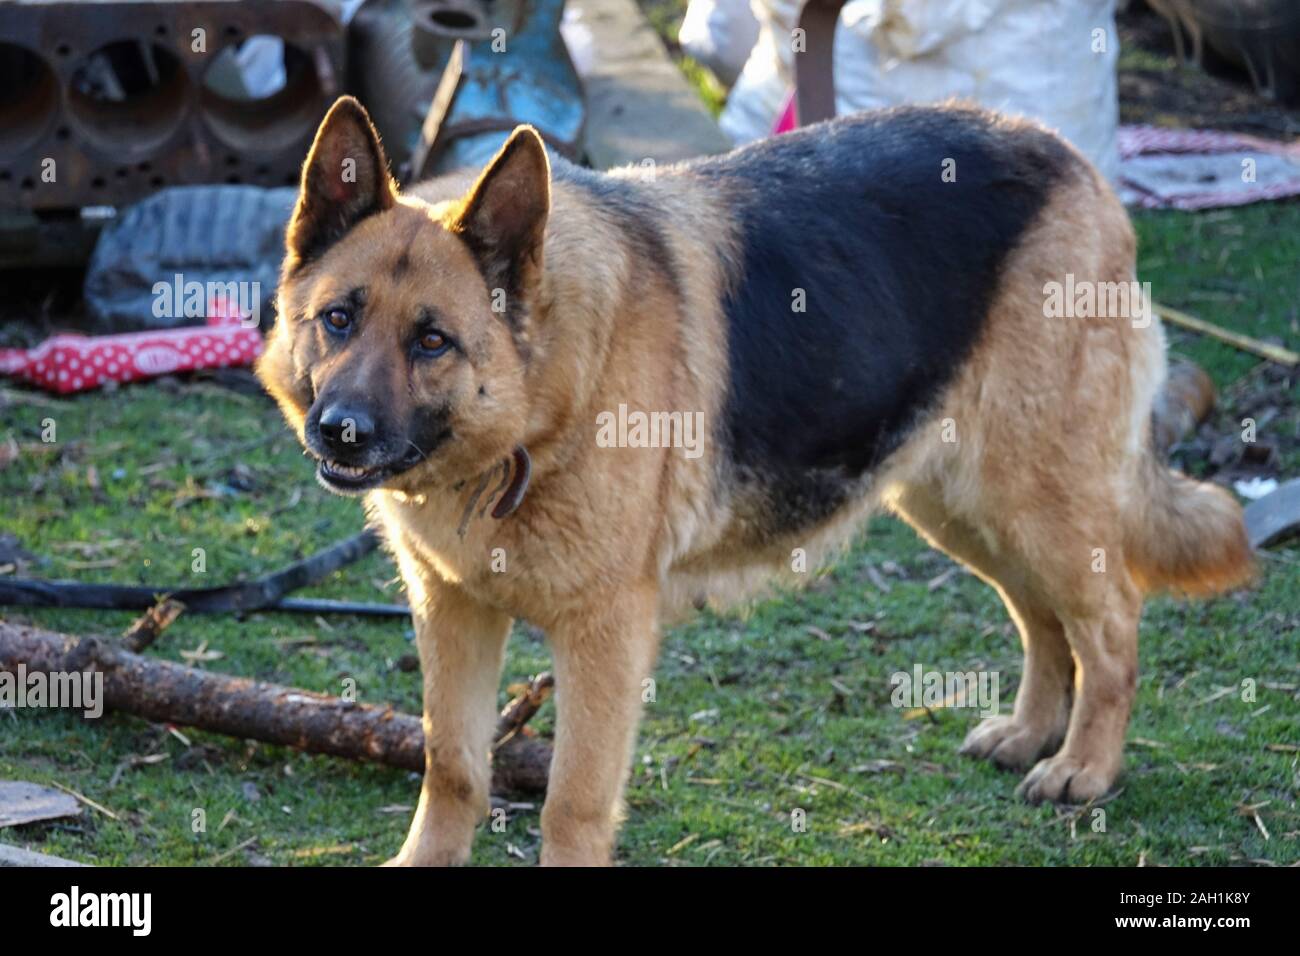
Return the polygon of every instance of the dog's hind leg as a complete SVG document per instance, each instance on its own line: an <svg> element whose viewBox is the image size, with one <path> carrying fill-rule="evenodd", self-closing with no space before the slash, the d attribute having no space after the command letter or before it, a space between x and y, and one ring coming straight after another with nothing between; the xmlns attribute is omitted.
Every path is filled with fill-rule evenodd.
<svg viewBox="0 0 1300 956"><path fill-rule="evenodd" d="M1029 799L1084 802L1104 795L1118 775L1136 687L1138 622L1143 598L1132 574L1133 558L1156 577L1184 552L1132 529L1151 525L1132 513L1148 497L1140 464L1148 453L1151 404L1164 374L1164 336L1150 315L1145 291L1133 286L1135 239L1124 209L1094 171L1063 178L1037 220L1005 263L982 337L931 421L952 421L952 437L921 426L911 451L898 458L898 481L941 489L940 501L967 526L995 562L985 574L1000 587L1026 641L1025 677L1008 730L995 724L973 733L969 749L1001 755L1016 741L1020 722L1034 729L1015 756L1032 760L1030 744L1050 745L1070 704L1061 749L1034 765L1019 791ZM1078 314L1060 310L1054 296L1071 286L1094 293L1091 302L1072 293ZM1170 526L1183 527L1190 521L1172 516ZM980 555L964 558L978 568Z"/></svg>
<svg viewBox="0 0 1300 956"><path fill-rule="evenodd" d="M960 752L987 759L1004 768L1026 769L1043 756L1054 752L1065 736L1070 715L1073 661L1062 624L1049 605L1036 594L1021 563L994 549L987 538L966 520L954 517L944 505L938 489L908 484L898 489L888 503L932 545L966 566L998 592L1018 629L1024 651L1023 674L1012 714L988 717L969 732Z"/></svg>
<svg viewBox="0 0 1300 956"><path fill-rule="evenodd" d="M1101 570L1096 567L1056 578L1060 586L1055 606L1076 664L1075 701L1065 742L1056 754L1039 762L1022 782L1017 792L1031 801L1050 800L1066 803L1083 803L1104 796L1118 776L1123 762L1124 740L1136 692L1138 657L1138 624L1144 599L1123 564L1115 562ZM1119 549L1107 550L1112 557L1123 553Z"/></svg>

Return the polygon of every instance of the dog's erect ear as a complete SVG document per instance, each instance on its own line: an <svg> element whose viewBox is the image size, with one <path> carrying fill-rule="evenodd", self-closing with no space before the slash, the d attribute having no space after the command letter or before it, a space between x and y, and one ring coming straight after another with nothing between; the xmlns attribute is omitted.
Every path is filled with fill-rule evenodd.
<svg viewBox="0 0 1300 956"><path fill-rule="evenodd" d="M363 218L392 207L396 200L396 191L378 135L364 107L354 97L344 96L337 100L323 119L303 168L299 197L286 234L290 271L298 265L316 257L337 241Z"/></svg>
<svg viewBox="0 0 1300 956"><path fill-rule="evenodd" d="M519 126L480 175L452 216L449 228L465 242L478 260L489 289L503 289L511 299L527 292L540 268L543 236L550 206L550 168L542 138L532 126Z"/></svg>

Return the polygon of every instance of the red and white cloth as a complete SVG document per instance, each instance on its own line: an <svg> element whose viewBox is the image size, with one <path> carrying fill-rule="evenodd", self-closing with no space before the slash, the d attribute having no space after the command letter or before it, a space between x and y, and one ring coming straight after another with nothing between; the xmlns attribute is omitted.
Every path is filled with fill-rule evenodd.
<svg viewBox="0 0 1300 956"><path fill-rule="evenodd" d="M1245 134L1207 130L1173 129L1145 126L1121 126L1118 132L1121 197L1127 205L1145 208L1171 208L1190 210L1240 205L1300 195L1300 142L1281 143Z"/></svg>
<svg viewBox="0 0 1300 956"><path fill-rule="evenodd" d="M262 351L263 343L259 330L225 308L223 303L213 302L206 325L163 330L100 336L57 334L33 349L0 349L0 375L7 375L57 393L66 394L97 388L108 381L126 382L195 369L241 366L251 363Z"/></svg>

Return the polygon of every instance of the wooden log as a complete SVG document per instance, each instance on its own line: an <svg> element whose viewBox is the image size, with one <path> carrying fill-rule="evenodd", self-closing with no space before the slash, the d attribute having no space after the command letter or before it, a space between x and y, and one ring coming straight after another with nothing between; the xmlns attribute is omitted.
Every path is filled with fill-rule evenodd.
<svg viewBox="0 0 1300 956"><path fill-rule="evenodd" d="M103 705L153 721L188 726L236 737L289 746L299 750L372 762L422 772L424 753L421 719L384 706L368 705L298 689L200 670L138 655L93 637L77 638L0 620L0 670L16 674L21 664L28 673L100 671L103 675ZM539 793L545 790L551 755L550 746L519 732L521 708L535 710L534 701L550 687L546 677L506 710L499 725L493 763L493 791Z"/></svg>

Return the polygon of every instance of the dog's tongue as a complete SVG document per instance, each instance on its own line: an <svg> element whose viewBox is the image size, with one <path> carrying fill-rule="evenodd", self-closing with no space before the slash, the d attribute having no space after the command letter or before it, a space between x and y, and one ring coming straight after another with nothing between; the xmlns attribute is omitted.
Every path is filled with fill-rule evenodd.
<svg viewBox="0 0 1300 956"><path fill-rule="evenodd" d="M504 519L517 510L527 491L531 475L531 459L526 449L522 445L516 446L512 454L513 464L513 473L510 483L494 507L491 513L494 519Z"/></svg>

